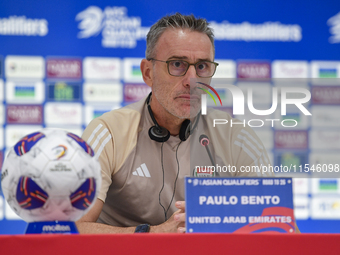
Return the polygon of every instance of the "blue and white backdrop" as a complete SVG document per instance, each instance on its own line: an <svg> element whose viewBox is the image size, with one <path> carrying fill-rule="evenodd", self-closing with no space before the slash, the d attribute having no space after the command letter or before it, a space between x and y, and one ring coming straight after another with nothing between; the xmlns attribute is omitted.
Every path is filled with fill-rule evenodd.
<svg viewBox="0 0 340 255"><path fill-rule="evenodd" d="M98 1L40 0L34 1L6 0L0 2L0 166L7 149L23 136L43 127L62 127L80 135L89 121L105 112L138 100L149 92L149 88L143 83L139 66L140 60L144 57L146 45L145 37L151 25L164 15L179 12L203 17L210 21L215 31L216 45L216 62L220 63L216 77L233 79L248 78L248 84L241 86L253 86L264 93L253 94L259 100L272 87L271 83L252 83L250 78L340 78L340 2L332 0L319 1L315 0L306 1L302 0L271 1L251 0L211 1L196 0L163 2L154 0L144 1ZM282 165L292 161L301 164L320 162L339 162L340 148L340 83L328 85L306 81L305 85L315 96L308 107L317 121L307 121L296 113L292 113L292 117L301 123L301 129L292 131L281 130L277 127L270 128L270 136L264 141L273 163ZM294 184L294 194L295 212L301 232L340 232L340 179L296 178ZM25 225L7 206L0 189L0 234L23 233Z"/></svg>

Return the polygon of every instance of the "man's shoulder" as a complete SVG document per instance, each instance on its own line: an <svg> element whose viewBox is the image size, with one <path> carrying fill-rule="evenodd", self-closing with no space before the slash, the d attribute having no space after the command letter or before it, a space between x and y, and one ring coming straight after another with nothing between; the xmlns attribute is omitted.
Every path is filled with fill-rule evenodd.
<svg viewBox="0 0 340 255"><path fill-rule="evenodd" d="M145 101L143 100L136 102L118 109L111 110L96 118L91 121L86 128L85 131L90 132L103 129L107 129L112 135L117 134L121 135L127 134L131 134L131 132L135 132L138 128L141 118Z"/></svg>
<svg viewBox="0 0 340 255"><path fill-rule="evenodd" d="M137 102L130 104L118 109L115 109L105 113L99 117L98 116L98 121L105 121L103 122L112 121L116 122L119 121L117 120L126 122L131 121L135 121L137 117L141 116L144 107L145 101L145 99L144 99Z"/></svg>

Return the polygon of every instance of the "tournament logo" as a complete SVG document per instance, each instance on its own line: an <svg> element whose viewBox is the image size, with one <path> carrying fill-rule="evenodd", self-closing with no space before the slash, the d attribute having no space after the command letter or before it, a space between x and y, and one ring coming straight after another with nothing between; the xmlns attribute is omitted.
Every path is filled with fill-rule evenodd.
<svg viewBox="0 0 340 255"><path fill-rule="evenodd" d="M66 155L67 149L68 148L64 145L59 145L53 148L52 149L53 152L56 158L56 160L58 160Z"/></svg>
<svg viewBox="0 0 340 255"><path fill-rule="evenodd" d="M76 15L75 19L79 22L78 27L80 31L77 36L80 39L84 39L97 36L102 31L102 46L106 48L135 48L137 45L137 41L146 39L146 36L150 28L141 26L141 18L137 16L127 16L128 10L126 7L108 6L103 10L96 6L90 6Z"/></svg>
<svg viewBox="0 0 340 255"><path fill-rule="evenodd" d="M327 23L330 27L329 32L333 35L329 38L329 42L333 44L336 43L340 43L340 28L339 30L340 22L340 12L334 16L328 19Z"/></svg>

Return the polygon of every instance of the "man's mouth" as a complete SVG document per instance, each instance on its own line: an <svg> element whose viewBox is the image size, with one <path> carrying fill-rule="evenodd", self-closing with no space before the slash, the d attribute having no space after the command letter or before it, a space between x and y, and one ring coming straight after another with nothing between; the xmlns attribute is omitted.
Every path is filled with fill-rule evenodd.
<svg viewBox="0 0 340 255"><path fill-rule="evenodd" d="M179 98L189 100L198 100L200 99L199 95L195 94L183 94L176 97Z"/></svg>

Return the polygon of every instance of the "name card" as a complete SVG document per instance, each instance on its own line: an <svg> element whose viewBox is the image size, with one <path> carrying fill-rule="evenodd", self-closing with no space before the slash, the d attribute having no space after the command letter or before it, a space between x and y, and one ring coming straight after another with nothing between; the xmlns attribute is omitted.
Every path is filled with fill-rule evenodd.
<svg viewBox="0 0 340 255"><path fill-rule="evenodd" d="M295 221L293 207L292 178L198 178L186 177L185 181L186 219L186 233L260 233L264 232L281 233L295 233Z"/></svg>

